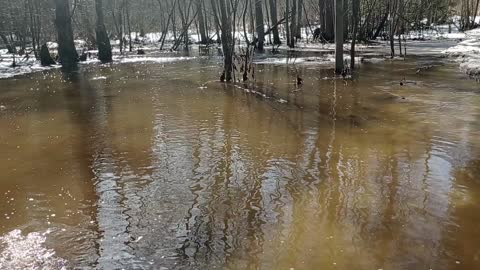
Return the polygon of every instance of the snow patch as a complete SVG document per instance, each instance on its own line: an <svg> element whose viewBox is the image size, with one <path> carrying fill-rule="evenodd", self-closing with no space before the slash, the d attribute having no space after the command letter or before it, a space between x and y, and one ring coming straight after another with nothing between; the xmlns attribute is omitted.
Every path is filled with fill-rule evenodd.
<svg viewBox="0 0 480 270"><path fill-rule="evenodd" d="M104 76L97 76L99 77L94 77L90 80L105 80L108 78Z"/></svg>
<svg viewBox="0 0 480 270"><path fill-rule="evenodd" d="M127 63L144 62L165 63L179 61L183 61L188 60L195 59L195 57L120 57L113 60L118 61L121 63Z"/></svg>
<svg viewBox="0 0 480 270"><path fill-rule="evenodd" d="M479 28L465 32L467 39L457 44L457 45L446 50L443 53L460 63L460 68L465 71L468 75L473 76L480 76L480 28Z"/></svg>

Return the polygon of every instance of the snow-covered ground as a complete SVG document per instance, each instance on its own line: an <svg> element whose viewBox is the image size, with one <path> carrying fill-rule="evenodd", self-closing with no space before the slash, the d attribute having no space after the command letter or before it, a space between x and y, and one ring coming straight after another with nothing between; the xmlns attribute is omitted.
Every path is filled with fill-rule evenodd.
<svg viewBox="0 0 480 270"><path fill-rule="evenodd" d="M465 32L466 34L465 40L450 48L444 51L444 53L456 61L460 63L461 69L471 76L480 77L480 28L479 28Z"/></svg>
<svg viewBox="0 0 480 270"><path fill-rule="evenodd" d="M54 65L50 67L45 67L41 66L40 62L38 61L32 56L28 59L21 56L15 55L15 66L13 66L13 55L9 55L1 52L5 50L0 50L0 79L12 77L18 75L31 73L39 71L47 70L60 67L59 65Z"/></svg>

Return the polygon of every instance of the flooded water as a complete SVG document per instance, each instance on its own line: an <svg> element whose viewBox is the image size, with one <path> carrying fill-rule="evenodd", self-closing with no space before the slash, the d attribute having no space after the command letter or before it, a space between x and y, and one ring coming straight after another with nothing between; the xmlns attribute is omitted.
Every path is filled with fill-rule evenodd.
<svg viewBox="0 0 480 270"><path fill-rule="evenodd" d="M330 79L331 70L307 61L299 65L261 64L257 65L255 93L246 93L242 86L228 86L216 82L221 59L198 57L165 63L133 63L100 67L84 65L77 74L63 75L59 70L33 74L0 81L0 194L0 239L13 237L23 244L32 236L32 245L44 246L41 256L76 269L442 269L480 269L480 85L464 76L456 67L442 59L431 57L363 65L353 80ZM11 240L9 245L0 245L1 259L17 248ZM296 87L296 75L304 78L304 85ZM435 66L417 74L418 67Z"/></svg>

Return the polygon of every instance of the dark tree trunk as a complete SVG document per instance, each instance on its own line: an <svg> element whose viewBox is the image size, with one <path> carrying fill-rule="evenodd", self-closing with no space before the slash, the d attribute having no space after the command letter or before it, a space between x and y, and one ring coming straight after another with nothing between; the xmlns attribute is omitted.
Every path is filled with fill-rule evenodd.
<svg viewBox="0 0 480 270"><path fill-rule="evenodd" d="M297 15L297 27L295 37L297 39L301 39L301 29L303 25L303 5L304 1L302 0L298 0Z"/></svg>
<svg viewBox="0 0 480 270"><path fill-rule="evenodd" d="M320 21L320 29L322 34L326 32L326 4L325 0L319 0L319 9L320 13L319 17Z"/></svg>
<svg viewBox="0 0 480 270"><path fill-rule="evenodd" d="M357 36L359 20L360 16L360 5L359 1L353 0L352 3L352 16L353 14L352 23L352 29L353 33L352 33L351 54L351 64L350 66L351 70L355 70L355 49Z"/></svg>
<svg viewBox="0 0 480 270"><path fill-rule="evenodd" d="M335 55L335 73L340 74L343 72L344 68L343 49L344 35L343 30L344 32L343 22L344 24L343 14L344 10L343 9L343 0L335 0L335 40L336 46Z"/></svg>
<svg viewBox="0 0 480 270"><path fill-rule="evenodd" d="M276 45L282 44L279 36L278 25L277 6L277 0L269 0L271 17L271 22L273 27L272 31L273 37L273 43Z"/></svg>
<svg viewBox="0 0 480 270"><path fill-rule="evenodd" d="M290 11L290 0L285 0L285 26L286 38L287 46L290 46L290 21L289 17Z"/></svg>
<svg viewBox="0 0 480 270"><path fill-rule="evenodd" d="M7 50L9 54L11 54L15 53L14 47L11 45L8 39L4 34L0 33L0 37L5 45L6 45Z"/></svg>
<svg viewBox="0 0 480 270"><path fill-rule="evenodd" d="M297 3L297 0L292 0L291 19L290 31L289 34L290 34L287 38L288 41L287 44L290 48L294 48L295 46L295 38L297 29L296 24Z"/></svg>
<svg viewBox="0 0 480 270"><path fill-rule="evenodd" d="M78 55L75 48L74 41L71 18L69 2L68 0L55 0L55 11L56 15L55 24L57 29L58 41L58 48L59 60L63 67L71 67L75 66L78 61Z"/></svg>
<svg viewBox="0 0 480 270"><path fill-rule="evenodd" d="M265 35L264 23L263 12L263 6L262 1L264 0L254 0L255 2L255 10L256 26L257 40L258 38L257 44L257 48L259 51L263 51L264 49Z"/></svg>
<svg viewBox="0 0 480 270"><path fill-rule="evenodd" d="M331 42L334 41L335 35L335 29L334 24L335 20L334 13L334 2L332 2L337 0L326 0L325 11L325 28L324 37L327 41Z"/></svg>
<svg viewBox="0 0 480 270"><path fill-rule="evenodd" d="M103 63L112 62L112 50L109 38L104 24L103 5L102 0L95 0L95 4L97 17L96 30L96 36L98 51L98 56L99 60Z"/></svg>
<svg viewBox="0 0 480 270"><path fill-rule="evenodd" d="M377 38L382 30L383 30L388 19L388 16L390 12L390 4L387 4L387 8L381 21L375 32L371 38L372 39L374 40L377 39Z"/></svg>
<svg viewBox="0 0 480 270"><path fill-rule="evenodd" d="M44 66L49 66L55 64L57 64L56 63L51 56L48 48L46 44L44 44L41 46L40 53L40 57L41 65Z"/></svg>
<svg viewBox="0 0 480 270"><path fill-rule="evenodd" d="M129 46L129 52L132 52L133 50L132 40L131 29L130 16L130 12L129 1L125 1L125 4L124 4L126 12L125 15L127 23L128 36Z"/></svg>
<svg viewBox="0 0 480 270"><path fill-rule="evenodd" d="M221 77L221 81L231 82L233 77L233 52L234 54L233 47L232 28L229 14L227 10L227 6L224 0L218 0L219 4L220 13L221 19L221 34L222 46L224 57L224 69L223 73Z"/></svg>
<svg viewBox="0 0 480 270"><path fill-rule="evenodd" d="M203 7L203 0L196 0L197 6L197 13L198 25L200 37L200 43L202 44L206 44L208 43L208 39L206 31L204 14Z"/></svg>

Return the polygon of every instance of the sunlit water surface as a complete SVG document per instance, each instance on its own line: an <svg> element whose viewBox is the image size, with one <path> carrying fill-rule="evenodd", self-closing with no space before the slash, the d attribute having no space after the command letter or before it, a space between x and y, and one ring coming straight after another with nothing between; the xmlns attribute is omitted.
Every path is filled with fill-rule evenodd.
<svg viewBox="0 0 480 270"><path fill-rule="evenodd" d="M427 58L362 65L355 80L331 79L331 70L308 62L301 65L263 64L256 67L256 84L247 85L268 98L217 82L220 58L198 58L167 63L135 63L100 67L84 65L78 73L67 76L56 70L0 81L0 194L0 234L6 237L17 229L24 234L45 232L46 248L53 250L57 260L66 260L69 267L87 269L456 269L480 269L480 86L442 59ZM418 67L439 64L433 68L416 75ZM296 87L296 75L304 78L304 85ZM3 256L12 247L0 244ZM402 87L399 83L404 77L407 81Z"/></svg>

